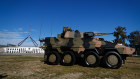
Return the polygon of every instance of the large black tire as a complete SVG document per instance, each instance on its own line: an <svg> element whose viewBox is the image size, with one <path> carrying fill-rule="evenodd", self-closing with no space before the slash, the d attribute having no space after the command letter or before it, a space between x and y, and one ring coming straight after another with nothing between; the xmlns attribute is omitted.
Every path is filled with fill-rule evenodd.
<svg viewBox="0 0 140 79"><path fill-rule="evenodd" d="M75 64L76 62L76 58L73 52L71 51L67 51L63 53L61 61L61 64L65 66L71 66Z"/></svg>
<svg viewBox="0 0 140 79"><path fill-rule="evenodd" d="M49 50L45 50L44 57L44 61L45 65L47 62L47 58L48 54L50 51Z"/></svg>
<svg viewBox="0 0 140 79"><path fill-rule="evenodd" d="M44 54L44 63L46 63L47 59L47 54Z"/></svg>
<svg viewBox="0 0 140 79"><path fill-rule="evenodd" d="M116 52L114 51L109 51L111 52L107 52L103 58L103 62L105 66L105 67L113 69L117 69L121 67L122 63L122 59L120 55Z"/></svg>
<svg viewBox="0 0 140 79"><path fill-rule="evenodd" d="M84 62L84 66L91 67L95 67L99 65L100 64L100 60L99 56L96 52L92 51L87 51L86 53L85 51Z"/></svg>
<svg viewBox="0 0 140 79"><path fill-rule="evenodd" d="M52 51L47 54L47 56L46 60L47 58L46 62L47 64L52 65L58 65L60 62L60 56L57 51Z"/></svg>

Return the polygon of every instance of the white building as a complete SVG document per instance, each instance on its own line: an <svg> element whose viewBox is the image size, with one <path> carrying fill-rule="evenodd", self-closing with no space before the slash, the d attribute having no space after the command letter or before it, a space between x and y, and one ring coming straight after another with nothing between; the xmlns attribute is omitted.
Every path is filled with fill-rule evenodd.
<svg viewBox="0 0 140 79"><path fill-rule="evenodd" d="M36 47L5 47L3 48L5 53L44 53L44 50L42 48Z"/></svg>

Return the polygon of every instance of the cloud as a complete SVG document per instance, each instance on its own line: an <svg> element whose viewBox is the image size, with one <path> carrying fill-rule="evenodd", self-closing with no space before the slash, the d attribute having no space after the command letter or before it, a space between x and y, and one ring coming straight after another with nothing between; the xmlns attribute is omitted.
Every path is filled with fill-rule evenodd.
<svg viewBox="0 0 140 79"><path fill-rule="evenodd" d="M5 38L9 39L10 38L23 38L22 34L29 33L27 32L1 32L0 30L0 38Z"/></svg>
<svg viewBox="0 0 140 79"><path fill-rule="evenodd" d="M11 32L7 30L6 31L2 30L4 31L0 31L0 44L5 45L10 44L19 45L17 44L26 38L23 36L29 32ZM27 39L23 44L22 46L34 46L31 40L29 39ZM18 30L23 30L21 28Z"/></svg>
<svg viewBox="0 0 140 79"><path fill-rule="evenodd" d="M24 29L22 28L18 28L19 31L22 31Z"/></svg>
<svg viewBox="0 0 140 79"><path fill-rule="evenodd" d="M3 31L7 32L9 30L4 29Z"/></svg>
<svg viewBox="0 0 140 79"><path fill-rule="evenodd" d="M23 39L8 39L2 38L4 39L0 39L0 44L4 45L8 44L12 44L16 45Z"/></svg>
<svg viewBox="0 0 140 79"><path fill-rule="evenodd" d="M15 28L14 31L19 32L25 30L23 28L19 27L20 28Z"/></svg>
<svg viewBox="0 0 140 79"><path fill-rule="evenodd" d="M18 43L22 41L23 40L25 39L0 39L0 44L5 45L9 44L18 45ZM34 44L30 41L28 40L30 39L27 40L24 42L23 43L21 46L34 46Z"/></svg>
<svg viewBox="0 0 140 79"><path fill-rule="evenodd" d="M31 29L31 33L33 30L33 32L37 31L35 29Z"/></svg>

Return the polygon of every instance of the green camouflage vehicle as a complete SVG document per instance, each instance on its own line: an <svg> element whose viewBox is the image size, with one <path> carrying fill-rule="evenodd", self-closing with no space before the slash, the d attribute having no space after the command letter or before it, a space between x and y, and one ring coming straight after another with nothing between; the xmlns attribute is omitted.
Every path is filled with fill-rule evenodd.
<svg viewBox="0 0 140 79"><path fill-rule="evenodd" d="M105 67L114 69L118 68L122 67L121 66L124 62L127 56L132 55L135 50L134 48L127 47L123 45L119 44L116 44L108 41L104 41L104 39L102 38L94 38L94 36L103 35L107 35L112 33L103 33L85 32L81 32L77 30L75 32L69 27L64 27L63 29L63 33L60 34L59 33L57 38L55 37L47 37L44 39L40 40L40 42L44 42L44 46L43 47L45 51L44 58L44 62L48 64L54 65L61 64L67 66L71 66L77 63L83 64L84 66L93 67L99 66L101 64Z"/></svg>

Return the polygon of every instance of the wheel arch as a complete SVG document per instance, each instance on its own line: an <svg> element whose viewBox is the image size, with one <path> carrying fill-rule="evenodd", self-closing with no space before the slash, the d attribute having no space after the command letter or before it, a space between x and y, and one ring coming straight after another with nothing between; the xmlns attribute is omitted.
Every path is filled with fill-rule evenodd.
<svg viewBox="0 0 140 79"><path fill-rule="evenodd" d="M61 56L63 55L60 53L59 52L57 49L48 48L46 49L45 50L44 56L45 54L46 56L49 52L53 51L55 51Z"/></svg>
<svg viewBox="0 0 140 79"><path fill-rule="evenodd" d="M120 56L120 54L118 50L114 48L105 48L105 50L104 48L101 54L101 55L105 55L106 53L110 51L114 51L118 53Z"/></svg>
<svg viewBox="0 0 140 79"><path fill-rule="evenodd" d="M93 49L85 49L84 53L85 52L89 51L93 51L98 54L99 54L98 50L95 48Z"/></svg>

